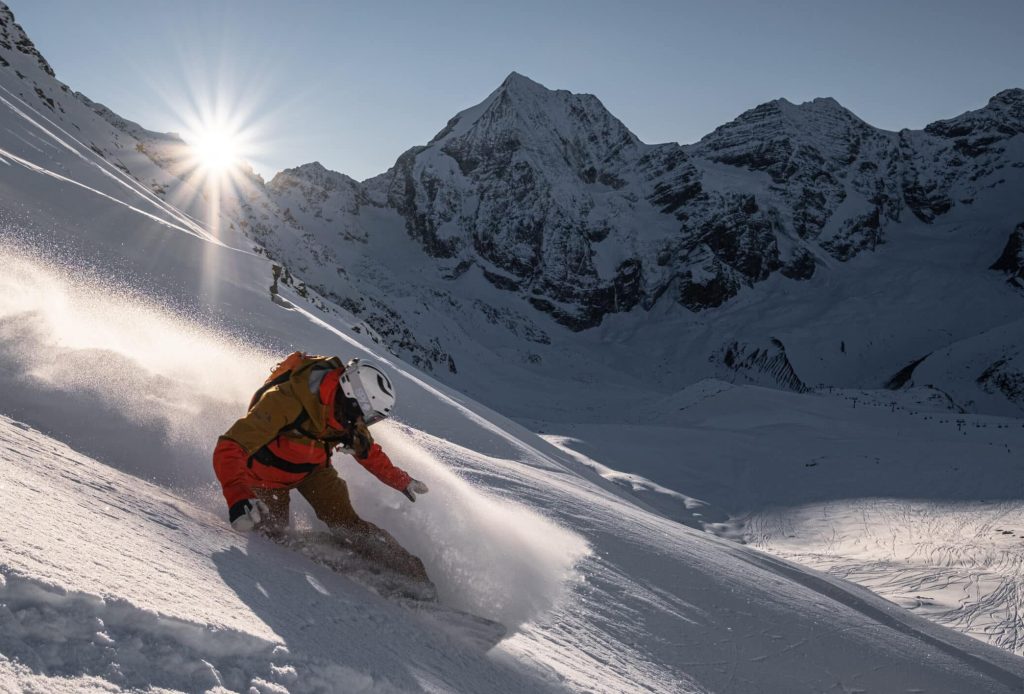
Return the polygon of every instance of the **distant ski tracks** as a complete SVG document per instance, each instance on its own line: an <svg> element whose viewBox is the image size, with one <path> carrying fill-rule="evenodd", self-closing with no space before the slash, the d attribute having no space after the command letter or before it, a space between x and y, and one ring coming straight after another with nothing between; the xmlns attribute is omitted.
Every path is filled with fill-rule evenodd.
<svg viewBox="0 0 1024 694"><path fill-rule="evenodd" d="M750 545L865 586L890 600L934 621L1024 656L1024 505L1019 501L942 502L899 499L860 499L806 506L795 509L776 509L747 517L744 537Z"/></svg>

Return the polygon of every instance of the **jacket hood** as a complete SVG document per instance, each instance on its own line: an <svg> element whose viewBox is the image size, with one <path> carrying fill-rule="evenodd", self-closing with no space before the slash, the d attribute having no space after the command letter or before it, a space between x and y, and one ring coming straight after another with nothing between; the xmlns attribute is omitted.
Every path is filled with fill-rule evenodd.
<svg viewBox="0 0 1024 694"><path fill-rule="evenodd" d="M321 431L327 427L344 430L345 427L336 421L333 416L333 403L340 376L344 369L337 357L314 361L295 370L289 381L293 394L299 401L309 416L310 430Z"/></svg>

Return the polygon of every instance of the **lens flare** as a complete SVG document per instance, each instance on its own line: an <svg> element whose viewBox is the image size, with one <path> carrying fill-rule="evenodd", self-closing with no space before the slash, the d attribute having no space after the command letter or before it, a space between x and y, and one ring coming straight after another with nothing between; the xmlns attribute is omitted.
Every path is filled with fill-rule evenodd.
<svg viewBox="0 0 1024 694"><path fill-rule="evenodd" d="M167 200L203 221L214 236L221 240L225 226L240 218L238 201L249 197L261 182L249 163L254 154L258 153L261 141L261 129L254 124L253 113L240 107L235 109L213 102L179 114L184 126L177 144L167 152L151 152L162 157L167 167L183 182Z"/></svg>
<svg viewBox="0 0 1024 694"><path fill-rule="evenodd" d="M251 245L241 234L250 223L250 205L257 205L265 183L257 170L269 171L267 157L280 149L288 134L282 116L292 101L282 98L280 86L284 76L270 58L242 59L247 54L230 24L215 24L207 28L216 39L200 41L201 35L183 36L175 52L177 57L168 70L144 76L166 106L166 132L145 137L139 149L178 179L160 186L159 196L206 228L214 238L239 248ZM218 272L211 254L210 278ZM211 291L217 285L211 280Z"/></svg>
<svg viewBox="0 0 1024 694"><path fill-rule="evenodd" d="M242 158L239 134L222 128L213 127L199 133L191 144L193 154L200 168L212 175L226 175L241 164Z"/></svg>
<svg viewBox="0 0 1024 694"><path fill-rule="evenodd" d="M232 116L222 114L188 115L185 131L181 136L187 145L182 158L189 178L198 179L197 182L212 181L219 183L229 183L237 181L251 171L248 161L255 151L257 142L253 129L244 127L240 113Z"/></svg>

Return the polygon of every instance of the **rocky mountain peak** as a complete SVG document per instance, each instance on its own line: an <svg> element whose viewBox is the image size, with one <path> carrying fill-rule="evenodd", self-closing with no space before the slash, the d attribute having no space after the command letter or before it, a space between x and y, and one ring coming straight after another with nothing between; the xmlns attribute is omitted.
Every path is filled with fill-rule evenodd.
<svg viewBox="0 0 1024 694"><path fill-rule="evenodd" d="M1012 88L1001 91L991 98L985 106L950 119L940 120L930 124L924 129L930 134L957 141L957 147L963 153L973 157L989 151L990 147L997 142L1024 132L1024 89Z"/></svg>
<svg viewBox="0 0 1024 694"><path fill-rule="evenodd" d="M592 95L571 93L565 90L552 90L514 71L480 104L457 115L428 146L439 146L444 153L455 159L463 173L469 175L481 166L507 170L514 157L531 164L533 168L559 174L595 170L615 159L622 149L639 145L639 140Z"/></svg>
<svg viewBox="0 0 1024 694"><path fill-rule="evenodd" d="M748 138L772 139L783 138L794 138L802 140L811 140L832 134L838 129L844 132L869 126L833 98L818 98L799 104L795 104L783 98L764 103L743 113L734 120L721 126L701 140L701 144L707 144L713 149L721 146L722 142L734 139L738 135Z"/></svg>
<svg viewBox="0 0 1024 694"><path fill-rule="evenodd" d="M523 93L524 94L531 92L543 94L551 91L539 83L513 70L505 79L499 87L500 90Z"/></svg>
<svg viewBox="0 0 1024 694"><path fill-rule="evenodd" d="M358 183L352 178L342 173L327 169L319 161L315 161L278 172L267 185L271 190L279 191L287 188L305 184L314 186L326 192L357 187Z"/></svg>
<svg viewBox="0 0 1024 694"><path fill-rule="evenodd" d="M797 105L783 98L767 102L745 112L734 120L716 129L693 147L695 153L717 162L768 172L777 181L787 180L800 170L799 159L807 159L819 162L832 162L832 166L847 165L855 159L863 140L880 132L870 126L832 98L819 98Z"/></svg>
<svg viewBox="0 0 1024 694"><path fill-rule="evenodd" d="M1024 104L1024 89L1020 88L1009 88L998 93L989 100L989 106L1004 104L1002 105L1017 106Z"/></svg>
<svg viewBox="0 0 1024 694"><path fill-rule="evenodd" d="M0 2L0 48L4 49L8 55L6 59L0 55L0 66L7 67L11 65L10 58L18 58L17 54L21 54L27 57L47 75L51 77L55 77L55 72L28 37L21 26L17 23L12 12L6 4Z"/></svg>
<svg viewBox="0 0 1024 694"><path fill-rule="evenodd" d="M791 117L804 117L808 114L834 112L851 115L853 114L832 97L817 97L809 101L796 104L782 97L750 110L755 111L759 108L766 106L774 107L779 113Z"/></svg>

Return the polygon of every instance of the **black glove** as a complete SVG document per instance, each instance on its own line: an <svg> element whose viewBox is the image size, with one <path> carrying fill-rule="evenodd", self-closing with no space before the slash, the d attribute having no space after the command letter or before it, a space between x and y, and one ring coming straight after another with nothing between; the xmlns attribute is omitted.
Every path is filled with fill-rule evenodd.
<svg viewBox="0 0 1024 694"><path fill-rule="evenodd" d="M247 499L236 503L229 508L229 520L233 528L238 531L245 532L251 531L263 521L269 519L270 511L266 504L258 499Z"/></svg>

